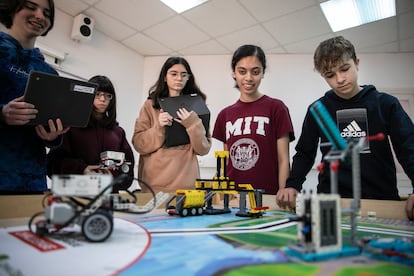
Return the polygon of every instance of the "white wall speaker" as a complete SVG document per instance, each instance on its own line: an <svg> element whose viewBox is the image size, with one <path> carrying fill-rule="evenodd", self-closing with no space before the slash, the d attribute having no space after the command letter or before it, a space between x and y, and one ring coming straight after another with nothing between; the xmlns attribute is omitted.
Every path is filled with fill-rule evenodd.
<svg viewBox="0 0 414 276"><path fill-rule="evenodd" d="M82 41L91 40L92 35L94 26L94 19L88 16L83 14L79 14L74 18L72 30L71 37L73 40Z"/></svg>

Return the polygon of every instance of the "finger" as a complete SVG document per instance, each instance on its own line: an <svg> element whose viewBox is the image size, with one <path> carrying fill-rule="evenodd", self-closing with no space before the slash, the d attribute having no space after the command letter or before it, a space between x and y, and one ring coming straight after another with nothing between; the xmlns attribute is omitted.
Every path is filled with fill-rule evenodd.
<svg viewBox="0 0 414 276"><path fill-rule="evenodd" d="M286 207L284 203L285 202L279 201L278 200L277 204L281 209L285 209Z"/></svg>
<svg viewBox="0 0 414 276"><path fill-rule="evenodd" d="M63 126L62 122L60 118L57 118L56 121L57 132L58 130L59 132L63 130Z"/></svg>
<svg viewBox="0 0 414 276"><path fill-rule="evenodd" d="M172 118L172 117L168 112L165 112L161 113L164 118Z"/></svg>
<svg viewBox="0 0 414 276"><path fill-rule="evenodd" d="M13 101L16 102L20 101L24 101L24 96L20 96L20 97L14 99Z"/></svg>
<svg viewBox="0 0 414 276"><path fill-rule="evenodd" d="M181 109L182 108L178 109L176 113L178 117L178 118L182 118L183 116Z"/></svg>
<svg viewBox="0 0 414 276"><path fill-rule="evenodd" d="M34 109L35 111L35 105L31 104L32 103L23 102L23 106L22 104L23 108L31 109ZM36 112L37 114L37 109Z"/></svg>
<svg viewBox="0 0 414 276"><path fill-rule="evenodd" d="M296 202L294 201L292 202L290 202L289 209L292 211L296 209Z"/></svg>
<svg viewBox="0 0 414 276"><path fill-rule="evenodd" d="M182 116L188 115L188 111L184 108L178 108L180 109L176 112L179 114L184 115Z"/></svg>
<svg viewBox="0 0 414 276"><path fill-rule="evenodd" d="M414 209L411 209L411 210L407 208L406 211L407 218L410 220L413 220L414 218Z"/></svg>
<svg viewBox="0 0 414 276"><path fill-rule="evenodd" d="M54 123L52 119L49 119L48 122L49 130L50 134L52 132L56 132L56 128Z"/></svg>
<svg viewBox="0 0 414 276"><path fill-rule="evenodd" d="M102 167L99 165L90 165L86 167L84 171L85 174L94 174L97 172L94 170L98 170Z"/></svg>
<svg viewBox="0 0 414 276"><path fill-rule="evenodd" d="M277 199L277 204L280 208L285 209L286 207L286 205L284 201L282 200L284 199L279 199L281 198Z"/></svg>
<svg viewBox="0 0 414 276"><path fill-rule="evenodd" d="M67 133L70 129L70 127L67 127L63 129L61 133L62 134L63 134Z"/></svg>
<svg viewBox="0 0 414 276"><path fill-rule="evenodd" d="M283 207L280 205L284 204L282 202L282 198L280 194L278 193L276 196L276 203L279 207Z"/></svg>
<svg viewBox="0 0 414 276"><path fill-rule="evenodd" d="M296 193L294 193L290 195L289 202L289 208L292 210L296 208Z"/></svg>
<svg viewBox="0 0 414 276"><path fill-rule="evenodd" d="M22 101L12 101L9 103L11 108L16 109L29 109L27 110L35 109L35 106L33 104Z"/></svg>
<svg viewBox="0 0 414 276"><path fill-rule="evenodd" d="M36 132L41 139L46 140L47 140L48 136L47 138L47 133L44 127L42 126L44 125L36 125L35 128Z"/></svg>
<svg viewBox="0 0 414 276"><path fill-rule="evenodd" d="M102 169L102 173L107 174L111 174L111 170L107 169Z"/></svg>

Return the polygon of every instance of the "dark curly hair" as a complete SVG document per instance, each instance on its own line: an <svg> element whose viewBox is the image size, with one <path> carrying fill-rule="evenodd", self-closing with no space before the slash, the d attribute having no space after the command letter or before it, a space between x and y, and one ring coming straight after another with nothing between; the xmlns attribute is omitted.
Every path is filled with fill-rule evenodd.
<svg viewBox="0 0 414 276"><path fill-rule="evenodd" d="M357 60L355 49L353 45L350 41L346 39L342 36L337 36L321 42L315 51L314 56L314 65L315 69L320 73L322 73L329 70L333 67L342 62L344 58L349 59L353 59L355 63Z"/></svg>

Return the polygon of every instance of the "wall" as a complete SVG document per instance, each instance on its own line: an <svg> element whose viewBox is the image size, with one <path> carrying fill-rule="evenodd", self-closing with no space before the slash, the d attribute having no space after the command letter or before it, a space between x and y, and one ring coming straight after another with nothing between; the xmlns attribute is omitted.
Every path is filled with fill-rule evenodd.
<svg viewBox="0 0 414 276"><path fill-rule="evenodd" d="M107 37L95 29L91 41L78 43L70 39L73 18L57 10L54 29L45 37L38 38L38 42L48 47L68 54L62 65L62 69L84 78L88 78L95 74L104 74L110 77L115 85L118 97L118 117L120 124L125 128L129 141L132 136L135 120L141 106L148 94L148 89L156 80L162 65L167 57L143 57ZM312 101L321 96L329 88L313 69L312 55L267 55L268 67L261 85L260 91L271 96L282 99L289 107L297 139L300 134L302 121L307 107ZM230 66L231 56L187 56L198 84L207 95L207 103L211 112L211 128L213 128L217 113L226 106L238 100L239 91L234 88ZM359 78L361 84L373 83L380 89L388 89L410 91L414 91L414 80L412 73L414 69L414 52L404 54L390 54L360 55L360 73ZM222 144L214 139L212 149L208 155L200 158L200 162L202 177L212 177L215 172L214 150L222 149ZM306 185L313 186L316 181L315 170L309 174ZM294 148L296 141L291 143L291 156L295 153Z"/></svg>
<svg viewBox="0 0 414 276"><path fill-rule="evenodd" d="M72 27L73 18L56 9L56 16L55 25L51 32L45 37L39 37L37 41L40 44L61 52L68 53L61 65L61 71L69 72L82 78L88 79L94 75L99 74L108 76L114 84L117 94L117 103L118 119L121 125L125 129L129 141L132 136L135 120L135 116L141 103L141 89L143 81L144 62L144 58L133 51L117 42L110 39L106 36L95 29L91 41L76 42L70 39L70 35Z"/></svg>
<svg viewBox="0 0 414 276"><path fill-rule="evenodd" d="M292 119L297 140L301 132L301 126L307 108L310 103L320 97L329 88L323 79L313 69L313 60L312 55L267 55L268 67L260 87L261 92L283 100L289 108ZM234 88L234 82L231 76L231 70L230 66L231 56L186 56L198 84L207 95L207 103L211 112L211 128L213 128L216 117L220 110L238 99L239 92ZM414 93L414 79L411 74L414 70L414 52L405 54L390 54L360 55L359 78L360 84L374 84L380 89L400 89ZM162 65L167 57L146 57L143 83L145 92L154 83L157 78ZM203 177L211 178L215 172L215 164L214 151L222 149L222 144L214 139L212 149L208 155L200 158L201 173ZM317 173L314 169L308 176L305 187L315 187ZM291 157L295 152L294 147L297 141L293 141L290 146ZM403 194L410 192L408 185ZM318 157L315 165L319 163L320 157ZM147 92L142 99L146 98Z"/></svg>

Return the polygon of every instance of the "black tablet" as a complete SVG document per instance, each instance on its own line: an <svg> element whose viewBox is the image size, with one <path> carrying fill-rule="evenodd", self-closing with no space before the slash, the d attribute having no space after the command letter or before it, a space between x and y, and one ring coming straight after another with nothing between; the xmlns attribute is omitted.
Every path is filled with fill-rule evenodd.
<svg viewBox="0 0 414 276"><path fill-rule="evenodd" d="M28 123L31 125L37 125L39 124L47 126L48 119L54 119L60 118L64 126L79 127L84 127L88 124L89 117L93 107L93 102L98 85L97 84L84 81L36 71L32 71L27 82L24 97L24 101L33 104L39 112L35 118Z"/></svg>
<svg viewBox="0 0 414 276"><path fill-rule="evenodd" d="M190 94L188 95L184 95L173 97L160 98L159 101L161 108L175 118L177 118L177 112L179 108L184 108L189 111L193 111L198 114L201 119L205 129L207 135L209 131L210 116L210 112L205 102L201 96L197 94ZM166 127L166 138L165 145L168 147L186 144L190 143L189 137L184 127L180 124L174 121L172 125Z"/></svg>

